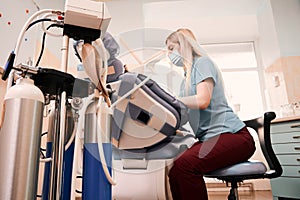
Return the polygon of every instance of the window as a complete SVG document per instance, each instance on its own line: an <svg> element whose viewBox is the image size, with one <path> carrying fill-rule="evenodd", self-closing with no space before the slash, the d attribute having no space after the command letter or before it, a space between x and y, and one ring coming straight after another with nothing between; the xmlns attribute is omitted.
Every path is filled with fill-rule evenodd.
<svg viewBox="0 0 300 200"><path fill-rule="evenodd" d="M263 99L261 87L261 77L260 70L257 64L255 50L253 42L246 42L242 43L214 44L206 44L202 45L202 46L213 60L217 64L221 71L223 76L225 87L229 102L236 113L243 119L248 119L253 117L260 116L263 112Z"/></svg>

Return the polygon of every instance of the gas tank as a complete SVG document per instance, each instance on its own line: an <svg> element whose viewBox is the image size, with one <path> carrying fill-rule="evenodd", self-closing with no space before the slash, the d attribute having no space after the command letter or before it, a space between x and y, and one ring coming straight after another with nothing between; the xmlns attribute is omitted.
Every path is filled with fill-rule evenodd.
<svg viewBox="0 0 300 200"><path fill-rule="evenodd" d="M39 154L41 138L43 112L44 104L44 96L40 89L34 85L33 80L24 78L17 80L17 84L9 88L4 98L4 109L3 122L0 131L0 184L0 195L0 199L9 199L13 200L18 199L36 199L39 163Z"/></svg>

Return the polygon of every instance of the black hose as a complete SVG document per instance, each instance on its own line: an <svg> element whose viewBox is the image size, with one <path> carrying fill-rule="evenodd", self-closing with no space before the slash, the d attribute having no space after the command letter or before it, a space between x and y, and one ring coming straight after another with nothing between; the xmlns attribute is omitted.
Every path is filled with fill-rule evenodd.
<svg viewBox="0 0 300 200"><path fill-rule="evenodd" d="M37 61L35 65L36 68L39 64L41 60L42 56L44 52L45 42L46 36L46 32L43 33L42 43L41 50ZM47 29L48 30L53 27L63 28L63 25L59 24L52 24L48 26Z"/></svg>
<svg viewBox="0 0 300 200"><path fill-rule="evenodd" d="M28 30L34 25L38 23L47 21L51 21L51 19L47 18L43 18L45 19L39 19L31 23L30 23L26 29L26 32Z"/></svg>

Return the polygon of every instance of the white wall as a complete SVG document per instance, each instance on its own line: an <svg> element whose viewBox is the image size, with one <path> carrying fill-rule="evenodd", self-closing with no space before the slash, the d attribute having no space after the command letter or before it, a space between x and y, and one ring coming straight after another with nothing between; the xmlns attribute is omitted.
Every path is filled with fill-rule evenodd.
<svg viewBox="0 0 300 200"><path fill-rule="evenodd" d="M124 32L131 31L131 30L144 27L143 17L143 13L142 9L143 1L137 0L117 0L115 1L110 1L106 2L107 7L112 17L111 22L109 26L108 31L114 35L117 34Z"/></svg>
<svg viewBox="0 0 300 200"><path fill-rule="evenodd" d="M32 0L1 0L0 7L0 11L1 15L0 20L0 42L1 46L0 51L0 66L4 65L9 54L14 49L19 33L23 26L26 20L34 13L38 10L34 4ZM25 37L21 47L17 62L25 62L29 57L33 57L37 36L34 28L29 30ZM64 1L62 0L54 0L48 1L40 0L36 0L37 5L42 9L48 8L57 9L63 9ZM7 25L9 21L12 25ZM27 9L30 12L25 13ZM37 38L40 39L41 35Z"/></svg>
<svg viewBox="0 0 300 200"><path fill-rule="evenodd" d="M144 0L139 1L135 0L118 0L114 1L108 1L107 5L112 17L111 23L108 30L115 35L124 32L130 31L134 29L146 27L167 29L170 30L175 30L181 27L186 27L191 29L195 32L201 43L205 43L241 41L252 41L258 37L258 33L256 13L257 9L263 0L228 0L224 1L214 0L186 0L182 1L176 0L166 1Z"/></svg>
<svg viewBox="0 0 300 200"><path fill-rule="evenodd" d="M223 2L214 0L210 1L198 1L188 0L190 1L159 2L145 3L143 7L144 15L145 27L155 27L173 30L183 27L189 28L194 31L200 43L230 42L239 41L252 41L258 36L256 15L255 11L256 3L252 3L250 7L249 1L240 1L240 2L229 0L226 6ZM231 8L227 6L231 4Z"/></svg>
<svg viewBox="0 0 300 200"><path fill-rule="evenodd" d="M264 2L258 11L257 16L258 20L259 42L259 46L264 67L267 67L274 63L278 58L288 56L300 56L300 28L299 24L300 20L300 0L287 0L283 1L279 0L265 0Z"/></svg>
<svg viewBox="0 0 300 200"><path fill-rule="evenodd" d="M270 65L277 59L280 57L280 50L274 21L273 16L273 12L270 0L265 0L264 2L258 10L257 14L258 24L259 38L258 36L259 47L261 55L262 63L263 66L266 67Z"/></svg>
<svg viewBox="0 0 300 200"><path fill-rule="evenodd" d="M300 56L300 0L271 0L275 23L276 31L278 35L278 39L280 48L281 56Z"/></svg>

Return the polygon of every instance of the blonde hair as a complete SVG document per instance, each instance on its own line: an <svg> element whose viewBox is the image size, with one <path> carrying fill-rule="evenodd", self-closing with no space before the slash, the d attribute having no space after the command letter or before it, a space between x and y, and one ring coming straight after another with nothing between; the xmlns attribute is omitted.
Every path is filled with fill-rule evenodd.
<svg viewBox="0 0 300 200"><path fill-rule="evenodd" d="M190 76L193 60L195 57L199 57L204 56L200 46L199 45L194 34L191 30L184 28L180 28L174 32L169 35L166 39L165 43L167 44L168 41L175 42L173 43L177 43L180 45L181 55L184 58L183 61L186 73L187 83L191 82L190 81Z"/></svg>

